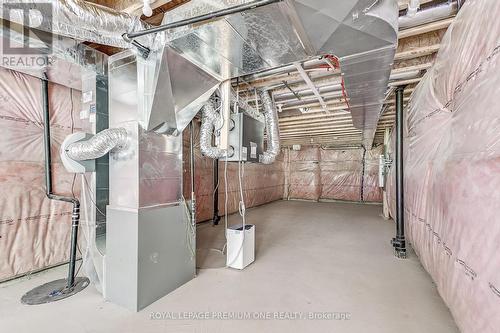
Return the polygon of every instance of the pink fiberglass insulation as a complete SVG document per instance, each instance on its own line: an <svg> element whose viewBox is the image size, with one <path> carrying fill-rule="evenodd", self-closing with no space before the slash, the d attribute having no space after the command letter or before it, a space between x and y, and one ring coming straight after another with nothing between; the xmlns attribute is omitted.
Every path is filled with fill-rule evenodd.
<svg viewBox="0 0 500 333"><path fill-rule="evenodd" d="M241 169L243 194L245 205L248 208L283 199L285 174L284 165L284 155L280 153L273 164L267 165L256 163L246 163ZM213 195L214 191L213 176L213 159L202 156L199 145L199 123L195 121L195 188L197 211L197 221L199 222L211 219L213 215ZM225 178L227 178L227 210L230 214L238 211L240 198L239 189L238 162L227 162L227 173L224 159L219 159L219 215L223 215L225 211ZM189 134L189 128L184 131L184 196L186 200L190 198Z"/></svg>
<svg viewBox="0 0 500 333"><path fill-rule="evenodd" d="M405 193L405 217L406 235L426 270L430 273L462 332L499 332L500 323L500 110L497 103L500 93L500 1L468 0L446 33L435 64L415 90L406 109L404 157ZM390 206L393 217L395 208L394 170L391 170L388 189L391 200Z"/></svg>
<svg viewBox="0 0 500 333"><path fill-rule="evenodd" d="M0 281L5 279L66 261L69 253L70 224L72 204L49 200L45 195L44 174L42 93L40 80L20 73L0 68L0 157ZM60 162L58 151L60 143L72 131L79 128L80 92L59 85L49 84L50 118L52 135L53 177L54 191L66 195L79 192L79 181L74 181L74 175L67 173Z"/></svg>
<svg viewBox="0 0 500 333"><path fill-rule="evenodd" d="M382 145L366 151L362 148L340 149L332 149L315 146L304 146L298 151L292 150L288 152L289 175L288 198L295 199L319 200L323 199L330 200L360 201L381 202L382 198L380 189L378 185L378 164L379 156L382 152Z"/></svg>
<svg viewBox="0 0 500 333"><path fill-rule="evenodd" d="M288 153L289 172L288 183L288 197L291 199L298 199L319 200L321 193L321 177L319 163L321 156L319 147L305 147L299 151L291 150Z"/></svg>

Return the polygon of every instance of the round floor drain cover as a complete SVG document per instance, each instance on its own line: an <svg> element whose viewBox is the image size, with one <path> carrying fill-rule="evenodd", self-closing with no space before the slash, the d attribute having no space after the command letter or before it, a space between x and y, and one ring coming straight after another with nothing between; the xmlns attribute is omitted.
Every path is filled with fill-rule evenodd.
<svg viewBox="0 0 500 333"><path fill-rule="evenodd" d="M67 279L61 279L49 282L35 288L23 295L21 299L21 303L29 305L35 305L48 303L64 299L73 295L79 292L84 289L88 286L90 282L87 277L75 277L75 285L71 288L67 288Z"/></svg>

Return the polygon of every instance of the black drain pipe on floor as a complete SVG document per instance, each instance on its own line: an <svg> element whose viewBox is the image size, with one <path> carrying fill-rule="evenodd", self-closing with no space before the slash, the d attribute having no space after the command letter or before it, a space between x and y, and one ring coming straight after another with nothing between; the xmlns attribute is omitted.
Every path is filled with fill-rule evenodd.
<svg viewBox="0 0 500 333"><path fill-rule="evenodd" d="M42 81L43 122L44 128L44 145L45 167L45 176L46 196L50 199L69 203L73 203L72 216L71 243L68 274L66 279L60 279L43 284L25 293L21 298L21 303L29 305L35 305L48 303L60 300L74 295L87 287L91 281L86 277L75 277L76 256L77 248L78 229L80 216L80 203L78 199L73 197L68 197L55 194L52 191L51 145L50 126L50 119L48 85L48 81L46 77Z"/></svg>
<svg viewBox="0 0 500 333"><path fill-rule="evenodd" d="M395 256L399 258L406 258L406 248L404 226L404 183L403 160L403 97L405 86L398 86L395 92L396 96L396 173L396 237L392 239L392 243L395 252Z"/></svg>
<svg viewBox="0 0 500 333"><path fill-rule="evenodd" d="M68 197L57 195L52 192L51 142L50 129L50 118L48 90L48 82L46 79L42 79L43 118L44 124L44 142L45 164L45 176L46 194L49 199L71 203L73 204L72 215L71 244L68 275L67 280L67 289L74 287L77 244L78 230L80 215L80 204L79 200L73 197Z"/></svg>

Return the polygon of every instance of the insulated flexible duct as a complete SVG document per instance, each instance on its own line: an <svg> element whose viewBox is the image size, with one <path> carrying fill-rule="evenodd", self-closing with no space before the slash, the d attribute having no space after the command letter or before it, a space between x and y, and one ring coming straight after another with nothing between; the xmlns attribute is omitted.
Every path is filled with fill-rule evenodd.
<svg viewBox="0 0 500 333"><path fill-rule="evenodd" d="M39 2L32 1L28 2L17 1L10 3L4 1L0 2L0 17L19 24L24 24L30 27L57 35L69 37L74 39L123 48L129 48L130 44L122 38L122 33L143 30L151 26L141 21L139 16L134 16L127 13L117 12L109 8L97 5L81 0L59 0ZM141 37L141 42L148 46L153 45L154 35Z"/></svg>
<svg viewBox="0 0 500 333"><path fill-rule="evenodd" d="M268 91L263 90L259 90L259 96L262 102L263 106L266 126L267 140L267 149L263 154L259 156L259 161L264 164L270 164L274 162L276 157L279 153L280 149L279 135L278 124L278 118L276 108L274 107L272 99Z"/></svg>
<svg viewBox="0 0 500 333"><path fill-rule="evenodd" d="M68 157L76 161L79 161L96 159L103 156L107 153L114 149L121 149L126 146L128 137L127 132L124 128L105 129L86 141L82 141L76 142L68 146L66 150Z"/></svg>
<svg viewBox="0 0 500 333"><path fill-rule="evenodd" d="M211 97L204 106L202 110L202 119L200 133L200 148L203 155L215 159L225 156L226 151L217 147L212 146L212 133L213 129L218 130L222 127L222 120L220 114L216 111L215 107L216 101Z"/></svg>

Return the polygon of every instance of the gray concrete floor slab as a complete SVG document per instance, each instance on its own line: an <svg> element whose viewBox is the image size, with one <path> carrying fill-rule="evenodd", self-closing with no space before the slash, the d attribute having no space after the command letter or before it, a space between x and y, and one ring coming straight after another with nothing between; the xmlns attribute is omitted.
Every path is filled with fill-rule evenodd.
<svg viewBox="0 0 500 333"><path fill-rule="evenodd" d="M381 206L340 203L320 203L293 201L279 201L247 211L247 223L256 224L256 261L243 271L224 268L224 257L218 252L224 245L223 224L215 228L208 224L200 225L198 231L198 277L138 313L134 313L104 301L99 293L91 286L76 296L55 303L36 306L20 305L19 298L28 290L43 283L66 276L65 267L59 267L36 275L0 285L0 331L5 332L72 332L323 332L427 332L459 332L449 312L438 294L434 284L412 252L406 261L394 258L389 242L394 232L393 222L381 219ZM174 317L184 312L210 312L212 316L245 313L252 318L244 320L206 320L150 319L159 316ZM298 316L322 315L327 317L332 313L348 313L348 320L328 319L319 320L297 319ZM239 215L231 215L229 221L233 224L239 222ZM274 319L281 316L288 319Z"/></svg>

